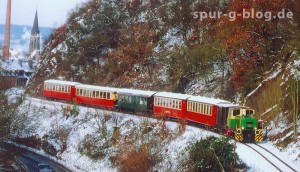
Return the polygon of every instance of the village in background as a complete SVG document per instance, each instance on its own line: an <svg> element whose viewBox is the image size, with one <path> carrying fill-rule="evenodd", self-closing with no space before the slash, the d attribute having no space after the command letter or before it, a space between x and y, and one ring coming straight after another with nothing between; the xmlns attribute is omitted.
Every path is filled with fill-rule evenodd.
<svg viewBox="0 0 300 172"><path fill-rule="evenodd" d="M0 30L0 79L0 90L3 90L14 87L25 87L26 83L30 77L34 72L38 63L41 51L43 39L47 39L47 38L52 32L53 28L47 27L39 27L38 20L38 13L36 10L34 21L30 31L29 26L15 25L10 24L10 17L8 16L6 20L6 25L4 25L5 29ZM2 34L4 38L4 44L2 41Z"/></svg>

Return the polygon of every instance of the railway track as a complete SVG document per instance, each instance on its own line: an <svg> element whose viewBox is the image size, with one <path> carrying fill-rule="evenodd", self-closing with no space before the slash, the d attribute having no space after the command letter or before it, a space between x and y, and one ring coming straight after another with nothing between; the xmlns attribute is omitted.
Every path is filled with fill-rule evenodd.
<svg viewBox="0 0 300 172"><path fill-rule="evenodd" d="M244 145L248 147L257 153L262 157L276 169L277 171L282 172L287 172L287 170L288 170L292 172L297 172L297 170L292 167L285 162L273 153L267 149L258 144L254 144L246 143Z"/></svg>

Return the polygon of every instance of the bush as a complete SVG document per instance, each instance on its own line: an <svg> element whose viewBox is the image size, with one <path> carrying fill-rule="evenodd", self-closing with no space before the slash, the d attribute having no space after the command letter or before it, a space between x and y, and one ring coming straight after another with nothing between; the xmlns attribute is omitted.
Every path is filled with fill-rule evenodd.
<svg viewBox="0 0 300 172"><path fill-rule="evenodd" d="M233 171L236 165L236 162L238 158L238 156L235 152L235 147L233 144L229 143L229 138L224 137L220 138L217 138L212 136L205 139L198 141L194 144L188 148L191 164L191 171L195 171L199 172L206 171Z"/></svg>

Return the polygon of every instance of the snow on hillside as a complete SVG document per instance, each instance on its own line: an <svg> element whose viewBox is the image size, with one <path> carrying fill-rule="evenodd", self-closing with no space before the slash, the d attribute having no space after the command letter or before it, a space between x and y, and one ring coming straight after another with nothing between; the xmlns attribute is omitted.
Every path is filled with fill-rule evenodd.
<svg viewBox="0 0 300 172"><path fill-rule="evenodd" d="M104 150L105 156L100 160L92 160L87 156L80 153L80 148L88 135L92 136L97 134L103 126L100 125L103 116L110 114L114 116L105 122L104 126L107 130L107 135L112 135L113 128L117 126L120 127L120 133L124 136L129 136L132 131L139 133L144 128L138 128L145 125L153 126L153 130L149 132L148 137L141 140L138 138L137 146L143 142L147 142L160 131L160 125L151 125L155 123L160 124L158 120L150 118L142 117L96 109L84 107L79 107L79 113L77 117L72 116L67 118L64 114L63 108L69 106L63 103L33 98L27 98L19 108L19 116L24 116L28 119L26 119L22 129L17 135L23 137L35 135L48 140L57 150L61 150L61 143L58 138L54 136L53 132L59 128L71 129L67 139L67 147L65 151L58 153L58 158L67 165L78 169L78 171L86 171L90 172L95 171L115 171L119 170L111 163L111 157L117 153L118 146L114 145ZM217 134L191 126L187 126L184 133L178 134L179 128L179 124L175 122L166 122L167 129L171 134L167 138L163 138L161 142L158 146L161 150L162 160L154 167L153 171L177 171L182 161L188 156L185 150L190 144L202 138L213 135L219 137ZM270 171L273 167L248 148L237 142L237 152L241 160L246 163L249 167L247 171ZM260 144L271 150L275 154L280 157L295 168L300 167L300 161L290 154L296 155L299 151L299 143L292 146L285 150L280 150L273 146L272 142L269 142ZM16 94L20 94L24 91L13 88L6 93L9 97L10 102L15 100ZM155 139L161 139L159 136Z"/></svg>

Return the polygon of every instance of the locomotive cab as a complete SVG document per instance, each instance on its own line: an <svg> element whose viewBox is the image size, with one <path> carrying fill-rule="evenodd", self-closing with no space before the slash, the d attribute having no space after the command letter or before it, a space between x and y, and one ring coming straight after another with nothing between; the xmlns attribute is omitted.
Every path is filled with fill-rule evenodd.
<svg viewBox="0 0 300 172"><path fill-rule="evenodd" d="M262 130L263 129L259 128L258 121L254 116L254 110L246 107L235 107L229 109L227 121L227 128L229 131L229 133L233 133L234 139L238 141L245 142L258 142L262 141L263 136L262 135Z"/></svg>

